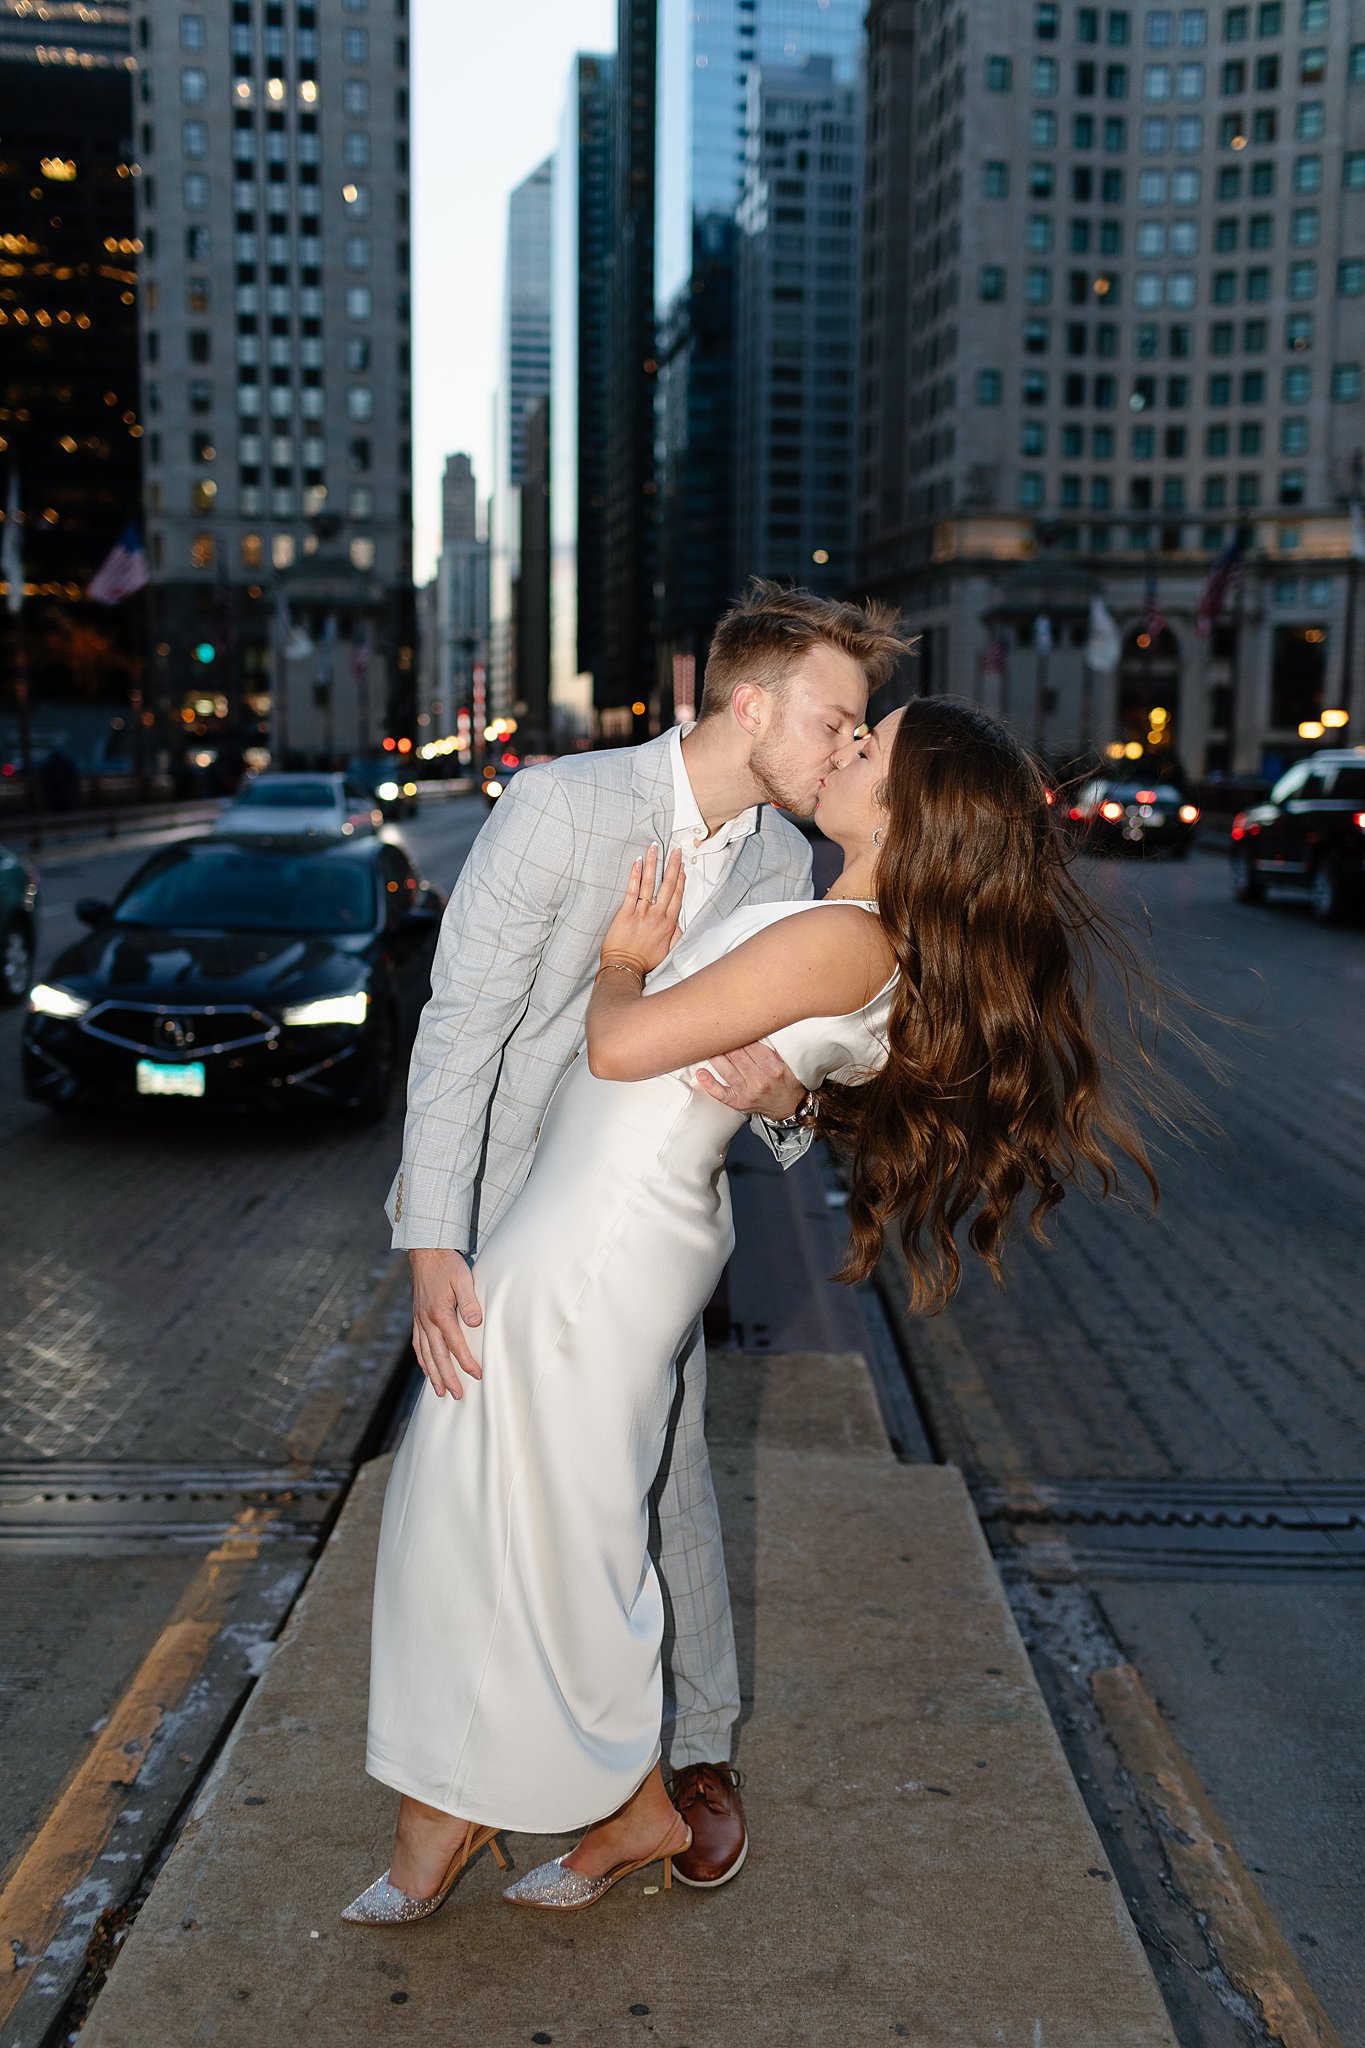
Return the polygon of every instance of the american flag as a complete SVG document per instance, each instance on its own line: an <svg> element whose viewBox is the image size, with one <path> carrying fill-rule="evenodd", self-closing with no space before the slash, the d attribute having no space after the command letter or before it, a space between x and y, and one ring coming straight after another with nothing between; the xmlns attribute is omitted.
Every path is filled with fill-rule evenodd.
<svg viewBox="0 0 1365 2048"><path fill-rule="evenodd" d="M1157 593L1157 581L1155 571L1149 570L1146 578L1145 597L1145 631L1154 645L1166 629L1167 621L1161 609Z"/></svg>
<svg viewBox="0 0 1365 2048"><path fill-rule="evenodd" d="M91 579L86 592L87 597L100 604L111 606L120 602L148 583L148 568L146 552L136 525L130 525Z"/></svg>
<svg viewBox="0 0 1365 2048"><path fill-rule="evenodd" d="M1244 533L1240 529L1218 559L1201 589L1196 620L1197 630L1201 637L1209 636L1217 619L1240 584L1245 544Z"/></svg>

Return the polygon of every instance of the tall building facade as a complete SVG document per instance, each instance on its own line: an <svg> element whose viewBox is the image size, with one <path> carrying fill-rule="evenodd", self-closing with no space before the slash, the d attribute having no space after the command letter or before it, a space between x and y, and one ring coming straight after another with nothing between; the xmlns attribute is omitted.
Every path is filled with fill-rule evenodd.
<svg viewBox="0 0 1365 2048"><path fill-rule="evenodd" d="M30 680L35 754L61 734L82 755L92 750L115 717L126 732L132 692L139 687L145 643L143 599L138 595L112 610L84 598L90 577L130 524L140 522L143 416L139 379L136 295L138 264L131 30L127 6L46 5L40 10L7 0L0 7L0 214L3 220L3 274L0 278L0 502L7 496L10 473L17 477L25 590L22 629ZM9 605L0 609L0 668L7 681L15 668ZM8 723L15 710L7 687L0 695L0 718Z"/></svg>
<svg viewBox="0 0 1365 2048"><path fill-rule="evenodd" d="M486 533L480 536L476 478L468 454L457 453L447 457L442 484L442 544L437 566L433 630L435 657L431 669L428 700L422 705L430 720L428 739L442 741L470 732L476 704L481 718L485 708L489 610L489 545Z"/></svg>
<svg viewBox="0 0 1365 2048"><path fill-rule="evenodd" d="M1017 8L877 0L871 4L858 537L863 581L898 602L922 636L921 685L964 693L1005 712L1052 754L1133 742L1196 769L1268 770L1302 749L1298 727L1326 709L1351 711L1350 736L1365 737L1360 674L1345 674L1350 494L1358 487L1365 428L1365 22L1349 0L1268 0L1217 6L1099 8L1042 0ZM1198 633L1199 592L1219 555L1242 545L1245 565L1234 613ZM1083 662L1088 605L1098 595L1116 616L1122 641L1118 672L1092 675Z"/></svg>
<svg viewBox="0 0 1365 2048"><path fill-rule="evenodd" d="M612 251L609 267L609 353L606 386L607 459L603 595L602 668L593 678L598 737L613 742L644 738L658 717L655 695L655 641L657 550L654 440L657 373L654 314L657 70L657 0L618 0L612 181Z"/></svg>
<svg viewBox="0 0 1365 2048"><path fill-rule="evenodd" d="M270 723L275 755L318 759L377 746L380 730L415 719L414 601L412 597L408 37L406 0L235 0L203 9L135 0L142 344L146 399L146 513L162 688L175 702L205 691ZM314 650L300 661L286 653L285 606ZM209 675L193 650L210 649Z"/></svg>
<svg viewBox="0 0 1365 2048"><path fill-rule="evenodd" d="M790 67L810 57L828 57L835 82L856 87L861 73L863 0L724 0L700 10L685 0L659 0L659 48L656 302L659 364L660 620L663 660L689 664L704 654L712 625L734 591L733 472L735 423L737 215L747 175L751 77L765 66Z"/></svg>
<svg viewBox="0 0 1365 2048"><path fill-rule="evenodd" d="M833 596L847 588L853 575L855 415L858 361L858 253L862 160L862 85L839 83L830 57L813 57L798 67L756 66L750 77L744 191L739 205L735 324L736 403L731 465L734 495L732 588L752 574L793 579Z"/></svg>
<svg viewBox="0 0 1365 2048"><path fill-rule="evenodd" d="M552 292L553 433L551 439L550 699L554 738L563 747L593 736L596 682L604 673L605 531L608 475L607 410L613 244L615 59L580 53L571 66L556 167Z"/></svg>
<svg viewBox="0 0 1365 2048"><path fill-rule="evenodd" d="M548 157L516 187L509 198L499 387L495 405L494 473L491 516L490 711L505 715L520 698L516 636L517 586L521 569L520 496L527 474L526 422L534 409L549 397L551 377L551 262L553 215L554 158Z"/></svg>

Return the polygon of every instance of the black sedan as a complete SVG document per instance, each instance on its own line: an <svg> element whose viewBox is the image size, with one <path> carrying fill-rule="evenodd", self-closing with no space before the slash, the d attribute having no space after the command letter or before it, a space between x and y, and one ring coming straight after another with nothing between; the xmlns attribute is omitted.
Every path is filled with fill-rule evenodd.
<svg viewBox="0 0 1365 2048"><path fill-rule="evenodd" d="M388 1107L402 1049L428 992L430 961L445 900L421 881L400 844L376 838L323 842L216 835L159 851L146 862L112 905L85 900L76 911L93 930L60 956L31 992L23 1042L24 1085L29 1096L59 1109L83 1103L134 1104L171 1098L205 1108L253 1109L298 1102L340 1110L361 1121L378 1120Z"/></svg>
<svg viewBox="0 0 1365 2048"><path fill-rule="evenodd" d="M1166 851L1176 858L1186 857L1194 837L1200 810L1177 786L1155 780L1145 783L1127 779L1096 777L1084 784L1072 797L1067 808L1066 823L1070 834L1089 851Z"/></svg>
<svg viewBox="0 0 1365 2048"><path fill-rule="evenodd" d="M1365 905L1365 749L1324 749L1292 766L1276 783L1264 801L1238 813L1231 826L1231 885L1239 902L1259 903L1269 885L1306 891L1315 918L1330 923Z"/></svg>

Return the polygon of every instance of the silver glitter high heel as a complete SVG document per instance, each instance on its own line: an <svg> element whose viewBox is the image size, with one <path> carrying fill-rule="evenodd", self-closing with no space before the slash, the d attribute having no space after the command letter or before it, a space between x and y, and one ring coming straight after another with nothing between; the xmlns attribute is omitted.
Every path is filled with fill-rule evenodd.
<svg viewBox="0 0 1365 2048"><path fill-rule="evenodd" d="M558 1911L579 1910L596 1903L616 1882L662 1859L664 1866L663 1890L672 1890L672 1858L684 1854L692 1843L692 1830L676 1813L663 1840L644 1858L619 1865L600 1876L590 1876L569 1867L562 1857L538 1866L502 1893L505 1901L516 1905ZM676 1839L680 1829L683 1839Z"/></svg>
<svg viewBox="0 0 1365 2048"><path fill-rule="evenodd" d="M418 1921L433 1915L444 1902L455 1882L478 1851L488 1844L500 1869L505 1870L510 1866L497 1838L498 1829L470 1824L454 1855L437 1892L429 1898L415 1898L392 1884L387 1870L341 1912L340 1918L350 1923L369 1926L384 1926Z"/></svg>

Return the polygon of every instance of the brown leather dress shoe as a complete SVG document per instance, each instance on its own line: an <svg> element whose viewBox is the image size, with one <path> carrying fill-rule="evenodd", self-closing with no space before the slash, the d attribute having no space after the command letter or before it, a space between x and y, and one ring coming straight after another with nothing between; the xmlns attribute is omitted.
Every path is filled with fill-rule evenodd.
<svg viewBox="0 0 1365 2048"><path fill-rule="evenodd" d="M698 1888L715 1888L731 1880L743 1866L748 1848L747 1828L739 1795L740 1775L727 1764L701 1764L684 1767L674 1775L670 1789L673 1804L692 1830L692 1843L686 1852L674 1858L673 1869L679 1883Z"/></svg>

